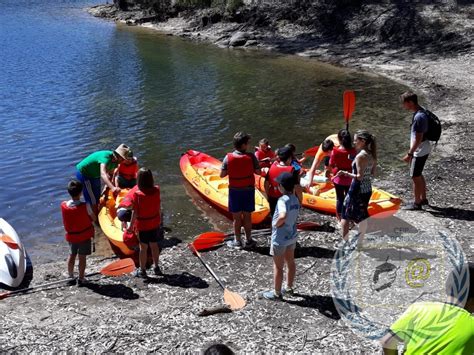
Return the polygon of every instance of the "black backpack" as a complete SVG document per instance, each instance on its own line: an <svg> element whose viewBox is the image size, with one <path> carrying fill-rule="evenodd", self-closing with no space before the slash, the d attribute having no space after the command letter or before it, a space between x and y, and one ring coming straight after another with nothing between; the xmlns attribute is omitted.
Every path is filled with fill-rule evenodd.
<svg viewBox="0 0 474 355"><path fill-rule="evenodd" d="M425 134L425 139L431 141L433 141L437 143L440 138L442 132L442 128L441 123L439 119L435 114L428 110L424 109L424 112L427 114L428 118L428 130Z"/></svg>

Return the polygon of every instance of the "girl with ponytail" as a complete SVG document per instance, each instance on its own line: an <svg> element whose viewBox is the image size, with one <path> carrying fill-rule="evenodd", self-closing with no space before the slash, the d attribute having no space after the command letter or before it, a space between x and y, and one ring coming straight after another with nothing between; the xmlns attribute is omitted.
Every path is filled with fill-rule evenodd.
<svg viewBox="0 0 474 355"><path fill-rule="evenodd" d="M376 169L377 158L376 145L376 138L366 130L358 130L354 137L354 144L357 152L358 152L352 164L352 173L342 170L338 171L336 176L345 177L350 177L352 181L344 201L342 211L342 218L341 222L342 226L343 237L346 241L348 239L349 225L350 221L359 224L359 234L360 232L359 242L361 242L367 227L367 223L365 220L369 217L368 210L368 206L372 192L372 188L371 181Z"/></svg>

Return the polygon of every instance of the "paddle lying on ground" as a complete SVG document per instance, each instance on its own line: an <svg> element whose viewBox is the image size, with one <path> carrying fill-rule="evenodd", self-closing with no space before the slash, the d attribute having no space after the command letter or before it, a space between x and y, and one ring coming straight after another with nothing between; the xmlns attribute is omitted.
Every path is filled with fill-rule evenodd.
<svg viewBox="0 0 474 355"><path fill-rule="evenodd" d="M230 240L236 235L233 233L211 232L207 232L199 235L193 242L195 248L200 251L211 249L220 246L228 240ZM297 224L297 229L304 231L316 231L321 229L321 225L315 222L308 221ZM252 231L252 235L254 236L266 233L271 232L271 228L266 228L268 229L263 229Z"/></svg>
<svg viewBox="0 0 474 355"><path fill-rule="evenodd" d="M227 289L219 278L211 268L205 263L200 254L198 250L194 247L193 243L188 244L191 251L194 255L198 257L198 258L207 270L214 278L220 286L224 291L224 301L233 311L241 309L246 305L246 301L238 294Z"/></svg>
<svg viewBox="0 0 474 355"><path fill-rule="evenodd" d="M6 244L9 248L14 249L18 249L19 247L19 246L16 241L15 241L9 236L5 234L0 234L0 241Z"/></svg>
<svg viewBox="0 0 474 355"><path fill-rule="evenodd" d="M355 92L351 90L347 90L349 91L344 91L343 96L343 113L346 124L346 130L349 130L349 122L355 109Z"/></svg>
<svg viewBox="0 0 474 355"><path fill-rule="evenodd" d="M86 277L89 277L101 274L105 276L110 276L112 277L121 276L125 274L133 272L135 270L135 266L134 262L131 258L127 258L112 262L103 268L98 272L87 274ZM74 280L73 278L68 278L66 279L59 280L44 284L22 289L0 293L0 299L3 299L13 295L18 294L24 293L29 291L51 286L69 281Z"/></svg>

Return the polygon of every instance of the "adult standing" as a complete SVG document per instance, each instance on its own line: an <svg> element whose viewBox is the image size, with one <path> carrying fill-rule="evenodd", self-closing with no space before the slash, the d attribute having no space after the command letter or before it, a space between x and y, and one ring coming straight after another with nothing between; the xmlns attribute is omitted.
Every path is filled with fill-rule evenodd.
<svg viewBox="0 0 474 355"><path fill-rule="evenodd" d="M229 182L228 207L233 217L234 232L235 236L233 241L229 242L229 246L238 249L242 248L241 235L241 228L244 227L246 237L245 246L252 247L256 243L252 240L251 233L252 225L251 218L251 214L255 209L255 179L254 174L260 175L261 172L258 160L253 153L247 152L251 136L243 132L237 132L233 138L233 144L235 149L232 153L228 153L225 157L221 168L220 177L229 176Z"/></svg>
<svg viewBox="0 0 474 355"><path fill-rule="evenodd" d="M372 186L371 181L376 169L377 158L376 151L376 144L375 137L366 130L358 130L354 137L354 143L355 147L358 152L352 164L352 173L342 170L338 171L336 176L343 177L351 177L352 181L344 202L341 221L343 238L348 241L349 225L350 221L359 224L359 234L364 235L368 224L366 220L369 216L368 211L368 206L372 192Z"/></svg>
<svg viewBox="0 0 474 355"><path fill-rule="evenodd" d="M90 204L95 214L98 215L98 206L101 190L101 179L109 189L115 193L119 193L120 189L113 184L108 175L123 161L127 158L130 148L124 144L121 144L115 151L105 150L92 153L75 166L77 170L76 175L77 179L84 185L84 190L83 192L85 201Z"/></svg>
<svg viewBox="0 0 474 355"><path fill-rule="evenodd" d="M403 208L406 210L422 210L422 206L428 204L426 193L426 182L422 173L426 162L432 148L431 144L426 135L428 131L429 118L426 112L418 103L417 95L409 91L401 94L400 99L405 109L413 112L413 116L411 128L411 133L410 148L408 152L403 158L404 161L410 164L410 173L413 183L414 201Z"/></svg>

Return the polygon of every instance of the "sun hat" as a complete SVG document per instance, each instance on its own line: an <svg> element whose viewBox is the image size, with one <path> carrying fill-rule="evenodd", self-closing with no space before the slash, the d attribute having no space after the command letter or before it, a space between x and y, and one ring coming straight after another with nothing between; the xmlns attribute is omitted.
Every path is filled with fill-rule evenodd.
<svg viewBox="0 0 474 355"><path fill-rule="evenodd" d="M120 144L115 150L114 152L124 159L126 160L131 158L133 157L133 153L131 150L128 146L124 144Z"/></svg>

